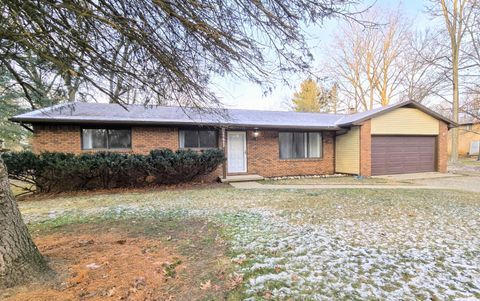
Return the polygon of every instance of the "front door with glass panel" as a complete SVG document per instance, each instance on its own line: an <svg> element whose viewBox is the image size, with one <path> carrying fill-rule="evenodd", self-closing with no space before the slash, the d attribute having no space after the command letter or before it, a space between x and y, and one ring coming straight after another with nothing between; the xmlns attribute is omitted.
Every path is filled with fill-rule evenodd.
<svg viewBox="0 0 480 301"><path fill-rule="evenodd" d="M228 173L238 173L247 172L246 143L246 132L234 131L229 131L227 136L228 142L227 148L228 154L227 158L228 162Z"/></svg>

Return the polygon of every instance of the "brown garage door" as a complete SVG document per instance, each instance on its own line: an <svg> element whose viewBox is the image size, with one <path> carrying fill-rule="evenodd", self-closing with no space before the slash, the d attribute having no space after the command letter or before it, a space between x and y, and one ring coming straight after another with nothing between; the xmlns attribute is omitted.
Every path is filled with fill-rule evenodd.
<svg viewBox="0 0 480 301"><path fill-rule="evenodd" d="M436 137L416 136L372 136L372 175L381 175L407 173L426 172L435 171L435 163Z"/></svg>

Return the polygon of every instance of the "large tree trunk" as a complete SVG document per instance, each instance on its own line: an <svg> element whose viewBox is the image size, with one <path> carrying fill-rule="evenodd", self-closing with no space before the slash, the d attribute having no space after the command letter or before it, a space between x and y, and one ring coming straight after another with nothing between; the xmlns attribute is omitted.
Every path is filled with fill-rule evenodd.
<svg viewBox="0 0 480 301"><path fill-rule="evenodd" d="M453 121L458 124L459 120L459 63L458 50L454 49L453 54L452 68L453 74ZM450 161L454 163L458 161L458 131L457 127L452 129L451 152Z"/></svg>
<svg viewBox="0 0 480 301"><path fill-rule="evenodd" d="M44 259L35 245L30 236L27 228L23 220L10 188L6 169L0 154L0 289L25 283L32 280L37 279L45 275L50 271Z"/></svg>

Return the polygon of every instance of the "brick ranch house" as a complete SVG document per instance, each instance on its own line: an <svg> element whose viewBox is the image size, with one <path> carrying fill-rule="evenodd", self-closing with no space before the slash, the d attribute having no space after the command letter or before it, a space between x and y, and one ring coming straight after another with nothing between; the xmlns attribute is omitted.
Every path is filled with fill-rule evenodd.
<svg viewBox="0 0 480 301"><path fill-rule="evenodd" d="M228 160L212 176L225 179L241 175L264 177L307 175L323 175L342 173L366 176L436 171L447 172L447 131L454 123L417 102L409 101L391 105L365 112L348 115L227 109L224 115L196 111L186 108L158 106L146 107L139 105L128 105L127 110L116 104L78 103L60 105L15 116L10 120L24 124L33 131L32 146L34 152L51 151L78 153L103 150L136 153L148 153L151 149L166 148L174 150L185 148L200 150L207 148L222 148Z"/></svg>

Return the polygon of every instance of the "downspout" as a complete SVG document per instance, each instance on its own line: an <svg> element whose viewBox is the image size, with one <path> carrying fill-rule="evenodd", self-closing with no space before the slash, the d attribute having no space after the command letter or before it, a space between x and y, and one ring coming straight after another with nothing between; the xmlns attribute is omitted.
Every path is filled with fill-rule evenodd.
<svg viewBox="0 0 480 301"><path fill-rule="evenodd" d="M226 147L226 131L224 127L222 127L221 130L221 145L222 151L223 151L225 156L227 156L226 151L225 153ZM225 180L227 176L227 163L225 160L222 165L222 178Z"/></svg>

